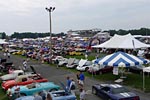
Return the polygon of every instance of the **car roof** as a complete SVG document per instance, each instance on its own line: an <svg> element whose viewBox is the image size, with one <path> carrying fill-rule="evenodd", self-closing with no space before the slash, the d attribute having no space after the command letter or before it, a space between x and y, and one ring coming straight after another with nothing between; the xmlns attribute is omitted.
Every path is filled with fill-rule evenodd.
<svg viewBox="0 0 150 100"><path fill-rule="evenodd" d="M122 85L118 84L101 84L102 87L107 87L105 86L112 88L119 88L124 87Z"/></svg>
<svg viewBox="0 0 150 100"><path fill-rule="evenodd" d="M13 73L17 73L24 72L23 70L14 70Z"/></svg>

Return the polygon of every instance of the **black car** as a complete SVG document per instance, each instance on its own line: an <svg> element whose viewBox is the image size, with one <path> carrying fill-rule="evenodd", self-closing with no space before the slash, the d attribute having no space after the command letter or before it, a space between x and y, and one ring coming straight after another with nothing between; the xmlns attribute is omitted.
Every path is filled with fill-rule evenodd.
<svg viewBox="0 0 150 100"><path fill-rule="evenodd" d="M118 84L95 84L97 85L93 85L92 88L92 93L99 96L104 100L140 100L140 97L134 93L130 91L123 86Z"/></svg>

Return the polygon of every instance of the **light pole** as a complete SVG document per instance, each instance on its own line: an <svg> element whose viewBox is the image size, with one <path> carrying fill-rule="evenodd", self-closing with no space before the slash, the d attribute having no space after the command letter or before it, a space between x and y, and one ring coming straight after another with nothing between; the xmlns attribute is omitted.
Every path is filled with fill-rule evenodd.
<svg viewBox="0 0 150 100"><path fill-rule="evenodd" d="M51 7L47 8L48 7L44 8L47 9L45 10L49 12L49 16L50 26L50 41L49 39L50 43L50 52L52 55L52 42L51 38L52 34L52 27L51 14L55 9L55 7Z"/></svg>

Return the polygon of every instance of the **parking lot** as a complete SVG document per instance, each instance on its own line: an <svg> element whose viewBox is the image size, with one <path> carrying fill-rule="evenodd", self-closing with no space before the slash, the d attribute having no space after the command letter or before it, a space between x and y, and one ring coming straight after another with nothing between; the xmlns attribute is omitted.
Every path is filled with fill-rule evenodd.
<svg viewBox="0 0 150 100"><path fill-rule="evenodd" d="M43 77L47 78L50 81L54 82L59 85L60 85L60 82L66 83L66 76L69 76L75 79L76 79L76 73L73 72L69 70L62 68L58 68L58 70L55 66L51 66L47 64L42 64L34 60L29 60L28 63L29 67L31 64L35 69L38 72L36 73L40 73ZM85 84L85 90L89 92L88 93L86 97L87 100L101 100L100 98L92 94L91 93L91 89L92 85L96 84L97 83L103 83L99 81L94 79L95 78L90 78L86 77ZM13 55L10 56L12 57L8 60L11 62L13 62L16 67L21 66L22 66L23 59L27 59L26 58ZM149 100L150 96L150 94L149 93L145 93L142 91L138 91L140 90L133 89L129 87L127 87L131 90L132 90L140 96L141 100ZM0 56L1 57L3 57L3 53L1 51Z"/></svg>

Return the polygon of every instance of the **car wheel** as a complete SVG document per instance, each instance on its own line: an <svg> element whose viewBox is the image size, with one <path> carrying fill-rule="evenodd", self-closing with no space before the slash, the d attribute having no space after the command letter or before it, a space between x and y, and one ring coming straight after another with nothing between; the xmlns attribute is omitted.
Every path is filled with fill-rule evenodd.
<svg viewBox="0 0 150 100"><path fill-rule="evenodd" d="M89 67L85 68L85 71L88 71L89 68L87 68Z"/></svg>
<svg viewBox="0 0 150 100"><path fill-rule="evenodd" d="M50 89L49 92L56 91L58 90L54 88L55 89Z"/></svg>
<svg viewBox="0 0 150 100"><path fill-rule="evenodd" d="M97 94L97 92L95 88L92 88L92 94L98 95Z"/></svg>

